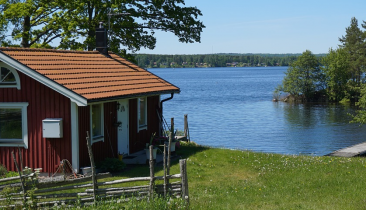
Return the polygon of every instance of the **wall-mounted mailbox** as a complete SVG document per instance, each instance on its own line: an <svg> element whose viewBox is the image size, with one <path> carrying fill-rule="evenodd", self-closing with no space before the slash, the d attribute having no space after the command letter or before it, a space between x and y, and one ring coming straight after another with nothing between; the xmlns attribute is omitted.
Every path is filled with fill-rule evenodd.
<svg viewBox="0 0 366 210"><path fill-rule="evenodd" d="M63 136L63 122L62 118L47 118L43 120L42 119L43 131L43 138L62 138Z"/></svg>

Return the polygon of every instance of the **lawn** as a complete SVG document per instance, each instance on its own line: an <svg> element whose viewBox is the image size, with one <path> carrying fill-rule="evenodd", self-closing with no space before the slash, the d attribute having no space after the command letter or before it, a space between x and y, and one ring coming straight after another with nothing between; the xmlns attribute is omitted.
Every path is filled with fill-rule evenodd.
<svg viewBox="0 0 366 210"><path fill-rule="evenodd" d="M350 158L284 155L204 147L192 144L185 144L177 151L177 155L187 160L187 167L188 171L190 203L189 209L323 209L366 209L366 185L364 181L366 174L366 163L363 157ZM98 205L97 209L176 209L182 206L182 201L178 199L172 200L157 199L156 204L147 204L146 200L142 201L134 201L127 203L111 203ZM149 176L149 169L147 165L134 167L117 174L113 177L99 181L142 176ZM171 174L179 173L178 159L173 161ZM156 169L156 175L163 175L162 165L158 165ZM92 210L97 207L88 207Z"/></svg>
<svg viewBox="0 0 366 210"><path fill-rule="evenodd" d="M366 174L366 163L363 157L350 158L285 155L252 152L204 147L191 144L183 145L177 153L182 158L186 158L188 171L190 202L190 209L333 209L366 209L366 185L364 181ZM117 176L121 177L148 176L149 170L147 166L133 168ZM179 173L178 160L173 162L172 174ZM158 167L156 174L162 175L162 167Z"/></svg>
<svg viewBox="0 0 366 210"><path fill-rule="evenodd" d="M188 171L190 186L191 208L196 209L366 209L366 196L363 192L366 186L364 179L366 172L365 158L348 158L301 156L292 156L220 149L207 148L188 156Z"/></svg>

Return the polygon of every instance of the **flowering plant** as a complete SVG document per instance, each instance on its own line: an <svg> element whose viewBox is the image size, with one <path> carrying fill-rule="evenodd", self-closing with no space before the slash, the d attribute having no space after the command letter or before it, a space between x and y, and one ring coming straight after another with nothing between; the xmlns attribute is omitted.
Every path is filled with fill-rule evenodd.
<svg viewBox="0 0 366 210"><path fill-rule="evenodd" d="M146 144L146 148L148 149L150 145L153 145L155 148L156 144L157 146L159 142L158 141L155 137L156 133L154 133L151 135L150 142Z"/></svg>

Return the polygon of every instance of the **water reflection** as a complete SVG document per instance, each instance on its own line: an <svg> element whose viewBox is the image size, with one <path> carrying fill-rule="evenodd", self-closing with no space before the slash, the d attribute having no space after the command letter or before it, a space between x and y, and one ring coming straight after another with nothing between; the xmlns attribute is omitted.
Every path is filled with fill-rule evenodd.
<svg viewBox="0 0 366 210"><path fill-rule="evenodd" d="M349 106L345 106L338 104L313 104L309 103L305 104L293 104L285 103L276 107L283 107L283 116L286 121L289 146L289 150L296 150L306 154L325 155L332 151L348 146L359 143L365 140L364 136L366 136L366 129L350 122L353 117L349 116L355 112L355 107Z"/></svg>
<svg viewBox="0 0 366 210"><path fill-rule="evenodd" d="M284 116L289 124L295 127L301 127L310 128L324 124L335 126L345 125L349 124L352 119L351 115L355 113L355 107L350 106L346 106L339 104L317 104L311 103L301 104L289 103L285 103L284 108L284 112L285 112Z"/></svg>

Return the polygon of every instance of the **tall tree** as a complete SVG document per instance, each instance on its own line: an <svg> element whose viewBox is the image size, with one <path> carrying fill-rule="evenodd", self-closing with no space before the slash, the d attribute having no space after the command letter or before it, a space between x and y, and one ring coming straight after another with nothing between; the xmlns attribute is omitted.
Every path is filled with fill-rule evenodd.
<svg viewBox="0 0 366 210"><path fill-rule="evenodd" d="M365 71L365 52L366 54L365 46L366 48L365 41L365 34L361 30L358 25L357 19L352 17L350 26L346 28L346 35L341 37L339 39L342 44L340 47L344 48L349 55L348 57L349 61L349 69L351 76L352 82L350 82L350 88L353 93L351 97L356 101L357 101L360 94L360 89L362 81L363 74Z"/></svg>
<svg viewBox="0 0 366 210"><path fill-rule="evenodd" d="M1 45L6 46L13 45L20 42L20 45L27 48L33 45L37 44L42 47L46 47L57 38L61 37L62 32L61 28L65 27L67 13L62 10L62 6L58 0L53 1L43 0L0 0L0 8L1 12L0 17L0 27ZM10 36L10 39L6 38Z"/></svg>
<svg viewBox="0 0 366 210"><path fill-rule="evenodd" d="M286 92L296 97L302 96L306 100L311 100L316 92L324 88L324 76L321 71L319 62L315 55L313 55L310 50L306 50L301 56L299 56L297 60L290 64L290 65L283 80L282 86L278 87L280 91Z"/></svg>
<svg viewBox="0 0 366 210"><path fill-rule="evenodd" d="M154 34L156 30L171 32L177 36L179 41L187 43L200 42L200 36L203 28L205 27L202 22L198 20L198 16L202 15L201 11L195 7L186 7L184 0L74 0L58 0L54 1L42 0L17 0L10 1L4 0L0 0L0 7L4 11L0 18L0 29L3 29L2 34L8 33L7 26L14 26L11 32L12 39L17 40L21 39L22 46L28 47L35 43L42 45L51 43L54 39L59 37L61 39L60 44L56 47L64 49L78 49L93 50L95 47L95 29L100 22L104 22L105 27L110 28L110 48L115 52L124 54L126 50L137 51L142 48L154 49L156 42ZM13 41L8 39L7 43Z"/></svg>
<svg viewBox="0 0 366 210"><path fill-rule="evenodd" d="M350 98L348 84L351 75L349 71L350 66L349 59L349 53L343 48L339 48L335 50L330 49L328 54L322 60L322 68L326 78L327 89L326 87L328 98L332 101L340 101L345 98Z"/></svg>

